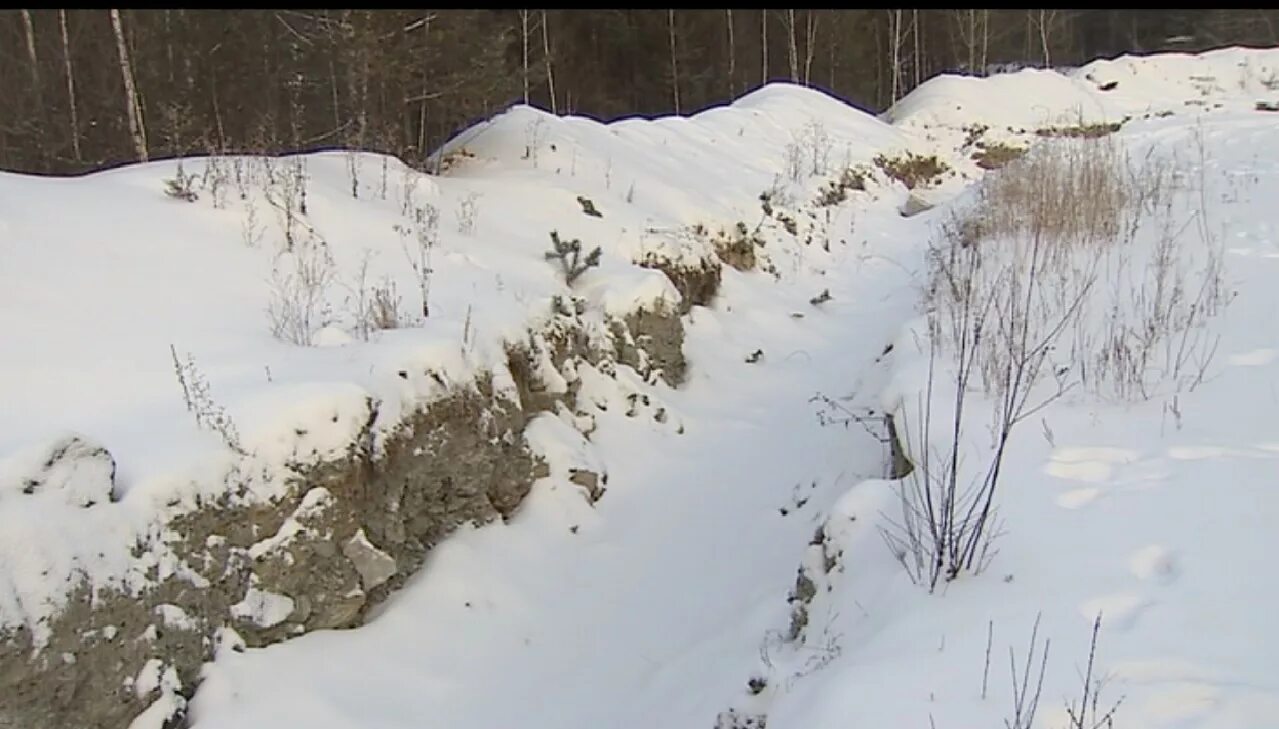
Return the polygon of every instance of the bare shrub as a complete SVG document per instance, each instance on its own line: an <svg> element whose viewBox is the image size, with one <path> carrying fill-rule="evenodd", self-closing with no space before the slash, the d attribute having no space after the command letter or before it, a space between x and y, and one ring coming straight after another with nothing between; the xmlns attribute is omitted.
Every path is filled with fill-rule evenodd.
<svg viewBox="0 0 1279 729"><path fill-rule="evenodd" d="M1043 641L1037 673L1034 669L1036 652L1041 650L1038 639L1038 635L1041 615L1037 615L1033 626L1024 664L1019 672L1013 646L1009 646L1010 673L1012 684L1012 694L1013 708L1012 717L1004 720L1005 729L1029 729L1033 726L1038 707L1047 666L1050 644L1048 638ZM1032 693L1032 676L1035 676Z"/></svg>
<svg viewBox="0 0 1279 729"><path fill-rule="evenodd" d="M247 247L256 248L263 238L264 232L258 218L257 211L257 206L252 199L246 199L245 204L245 212L241 222L241 233L243 242Z"/></svg>
<svg viewBox="0 0 1279 729"><path fill-rule="evenodd" d="M927 311L928 383L916 413L903 413L900 430L915 468L899 485L901 515L887 520L880 533L913 580L932 589L964 572L979 573L993 556L992 542L999 533L996 501L1005 450L1015 427L1076 387L1125 399L1149 399L1163 386L1192 389L1202 381L1217 346L1204 324L1227 304L1220 248L1209 233L1201 179L1199 209L1183 222L1175 201L1170 167L1150 155L1135 167L1110 137L1089 137L1046 143L982 182L971 208L954 213L930 242ZM978 464L965 465L961 456L973 411L990 414L991 448ZM1197 246L1182 233L1199 221ZM972 396L984 397L974 409Z"/></svg>
<svg viewBox="0 0 1279 729"><path fill-rule="evenodd" d="M866 174L864 170L851 167L845 167L838 178L830 181L820 190L814 205L821 207L828 207L837 205L848 200L848 191L865 191Z"/></svg>
<svg viewBox="0 0 1279 729"><path fill-rule="evenodd" d="M347 303L355 323L356 332L361 340L368 341L374 331L398 328L400 324L400 313L401 299L396 292L394 280L385 276L379 284L368 283L368 271L372 253L366 250L357 272L354 284L346 287L349 293Z"/></svg>
<svg viewBox="0 0 1279 729"><path fill-rule="evenodd" d="M396 286L394 281L388 277L383 279L381 283L372 289L372 294L370 311L372 327L377 330L386 330L398 328L401 322L401 316L400 312L402 300L396 291Z"/></svg>
<svg viewBox="0 0 1279 729"><path fill-rule="evenodd" d="M468 236L474 235L478 213L478 194L470 193L461 200L455 214L457 221L457 229L460 234Z"/></svg>
<svg viewBox="0 0 1279 729"><path fill-rule="evenodd" d="M174 177L165 179L165 192L169 197L189 202L194 202L199 198L194 188L195 183L199 177L194 173L185 173L183 160L179 159L177 163L177 169Z"/></svg>
<svg viewBox="0 0 1279 729"><path fill-rule="evenodd" d="M230 174L226 159L220 155L213 154L205 158L205 164L204 171L201 176L201 186L210 192L214 209L222 209L226 207L226 196L230 181Z"/></svg>
<svg viewBox="0 0 1279 729"><path fill-rule="evenodd" d="M1014 646L1009 646L1009 668L1011 683L1011 716L1004 718L1005 729L1029 729L1038 725L1035 720L1042 695L1043 684L1047 673L1051 639L1040 637L1041 614L1036 614L1024 660L1019 664ZM1097 646L1102 617L1099 612L1093 624L1087 664L1081 676L1080 699L1064 701L1068 729L1113 729L1116 715L1124 700L1122 696L1113 703L1103 702L1101 697L1108 682L1106 678L1095 676ZM994 631L992 621L986 649L987 668L990 660L990 637ZM983 700L986 688L983 683Z"/></svg>
<svg viewBox="0 0 1279 729"><path fill-rule="evenodd" d="M239 435L234 423L223 407L212 398L207 381L197 366L192 355L188 352L185 359L180 359L175 347L171 344L170 349L176 377L182 390L183 397L187 410L193 414L198 427L216 432L229 448L243 456L245 452L240 443Z"/></svg>
<svg viewBox="0 0 1279 729"><path fill-rule="evenodd" d="M802 146L797 140L787 143L784 153L785 168L788 179L794 182L802 181L804 169L804 151Z"/></svg>
<svg viewBox="0 0 1279 729"><path fill-rule="evenodd" d="M303 346L311 345L316 332L332 323L332 315L327 299L327 292L335 278L335 266L324 241L307 239L293 251L282 253L277 259L271 277L271 296L266 310L271 334L280 340ZM287 263L281 267L281 259L287 259Z"/></svg>
<svg viewBox="0 0 1279 729"><path fill-rule="evenodd" d="M806 153L806 158L810 175L823 175L828 171L833 140L822 122L814 119L807 123L801 131L800 141Z"/></svg>
<svg viewBox="0 0 1279 729"><path fill-rule="evenodd" d="M545 120L539 117L525 124L525 151L522 159L528 159L532 161L534 168L538 167L538 155L541 145L545 138L544 128L546 124Z"/></svg>
<svg viewBox="0 0 1279 729"><path fill-rule="evenodd" d="M1151 153L1134 163L1109 136L1062 140L1043 145L983 181L971 211L954 216L944 234L950 241L934 249L953 260L969 255L974 271L969 285L989 294L1034 283L1038 289L1021 309L1032 331L1049 332L1064 324L1065 344L1052 355L1054 371L1067 370L1072 380L1093 393L1122 400L1149 399L1165 384L1178 391L1200 385L1215 352L1217 339L1206 330L1206 321L1220 313L1232 298L1226 286L1221 245L1207 224L1201 143L1199 193L1176 190L1173 164ZM941 308L953 308L961 290L954 286L935 288ZM987 365L998 360L1005 341L988 337L985 341ZM985 364L984 382L990 390L992 375Z"/></svg>
<svg viewBox="0 0 1279 729"><path fill-rule="evenodd" d="M784 162L787 177L794 182L800 182L807 175L822 175L827 173L830 167L830 158L834 141L821 121L814 119L807 122L784 148Z"/></svg>
<svg viewBox="0 0 1279 729"><path fill-rule="evenodd" d="M278 213L285 240L285 249L291 251L302 233L314 238L320 237L315 229L303 218L307 213L307 197L308 177L304 159L298 158L287 162L263 156L261 162L265 178L262 185L263 197Z"/></svg>
<svg viewBox="0 0 1279 729"><path fill-rule="evenodd" d="M408 224L398 224L393 227L399 235L402 249L418 282L421 301L421 315L424 319L430 316L429 302L431 278L433 273L432 262L433 251L438 241L439 219L439 209L427 202L421 206L415 206Z"/></svg>
<svg viewBox="0 0 1279 729"><path fill-rule="evenodd" d="M1069 722L1069 729L1113 729L1115 715L1125 697L1121 697L1107 708L1102 709L1101 696L1106 684L1106 678L1094 678L1095 662L1097 643L1103 617L1099 612L1094 621L1087 665L1082 680L1081 696L1078 703L1071 701L1066 704L1066 711Z"/></svg>

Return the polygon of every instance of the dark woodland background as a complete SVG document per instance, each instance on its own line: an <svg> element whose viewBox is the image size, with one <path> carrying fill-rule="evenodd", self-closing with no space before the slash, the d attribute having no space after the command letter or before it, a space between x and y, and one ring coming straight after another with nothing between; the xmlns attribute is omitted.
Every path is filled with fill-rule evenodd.
<svg viewBox="0 0 1279 729"><path fill-rule="evenodd" d="M408 10L95 10L4 10L0 19L0 169L57 174L77 173L138 160L217 152L281 152L343 147L391 153L416 166L455 132L516 102L608 120L626 116L692 112L733 99L769 81L786 80L820 88L872 111L882 110L926 79L942 71L982 75L1015 65L1066 67L1127 52L1196 51L1227 45L1279 45L1279 10Z"/></svg>

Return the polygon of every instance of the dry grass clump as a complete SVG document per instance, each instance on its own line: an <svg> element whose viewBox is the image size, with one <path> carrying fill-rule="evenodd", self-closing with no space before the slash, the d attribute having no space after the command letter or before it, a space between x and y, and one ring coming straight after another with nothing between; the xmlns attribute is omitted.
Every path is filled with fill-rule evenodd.
<svg viewBox="0 0 1279 729"><path fill-rule="evenodd" d="M1125 156L1113 141L1105 138L1070 139L1040 146L1003 167L999 173L986 178L979 191L977 203L964 220L965 245L975 242L973 237L1045 238L1059 245L1100 245L1112 242L1119 237L1133 205L1143 199L1162 197L1160 188L1167 175L1160 175L1148 180L1132 179Z"/></svg>
<svg viewBox="0 0 1279 729"><path fill-rule="evenodd" d="M1045 142L982 181L970 206L955 212L930 243L928 287L925 293L927 332L920 332L928 358L927 382L915 409L904 406L893 414L912 468L898 486L900 512L880 526L881 535L912 580L931 591L963 574L980 574L995 556L994 543L1002 532L999 508L1003 457L1012 432L1074 388L1126 402L1168 397L1179 420L1175 396L1202 384L1219 342L1208 326L1232 299L1225 284L1222 247L1210 224L1203 133L1196 136L1199 155L1185 177L1190 186L1174 186L1174 165L1151 154L1133 165L1120 145L1108 137L1079 137ZM964 465L975 443L974 431L991 434L989 455Z"/></svg>
<svg viewBox="0 0 1279 729"><path fill-rule="evenodd" d="M1085 124L1081 123L1070 126L1045 127L1036 130L1037 136L1049 138L1095 138L1104 137L1116 132L1123 126L1123 122Z"/></svg>
<svg viewBox="0 0 1279 729"><path fill-rule="evenodd" d="M999 169L1027 154L1027 148L995 142L990 143L978 142L978 149L970 156L981 169L988 170Z"/></svg>
<svg viewBox="0 0 1279 729"><path fill-rule="evenodd" d="M935 155L923 156L909 152L897 157L877 156L873 162L889 176L900 181L909 189L928 186L937 182L940 176L950 170L950 166Z"/></svg>
<svg viewBox="0 0 1279 729"><path fill-rule="evenodd" d="M1204 324L1229 302L1219 242L1206 224L1204 165L1199 164L1197 186L1177 190L1172 162L1150 155L1134 163L1114 138L1078 137L1043 143L982 181L973 205L951 217L932 247L932 309L942 313L940 331L946 341L974 343L975 370L990 392L998 393L1009 360L1030 356L1026 342L1042 342L1034 372L1052 373L1062 388L1076 385L1123 400L1149 400L1163 383L1180 390L1200 383L1216 349Z"/></svg>

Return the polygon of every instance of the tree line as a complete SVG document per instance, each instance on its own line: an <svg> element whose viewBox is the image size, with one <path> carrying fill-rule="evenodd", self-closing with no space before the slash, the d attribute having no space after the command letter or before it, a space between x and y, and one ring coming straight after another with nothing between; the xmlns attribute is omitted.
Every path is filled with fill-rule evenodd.
<svg viewBox="0 0 1279 729"><path fill-rule="evenodd" d="M0 91L0 169L68 175L136 161L191 154L302 151L341 147L385 152L422 166L432 150L459 130L516 102L606 120L627 116L688 113L731 100L769 81L789 81L823 89L871 111L882 110L928 78L942 72L983 75L1010 65L1068 66L1127 52L1194 51L1231 44L1277 45L1279 11L1269 10L589 10L6 10L0 20Z"/></svg>

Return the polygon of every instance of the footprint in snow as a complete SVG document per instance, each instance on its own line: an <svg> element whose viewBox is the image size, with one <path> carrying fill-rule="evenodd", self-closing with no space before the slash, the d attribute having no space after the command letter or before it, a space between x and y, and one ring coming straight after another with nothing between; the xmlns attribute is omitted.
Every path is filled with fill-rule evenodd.
<svg viewBox="0 0 1279 729"><path fill-rule="evenodd" d="M1260 348L1248 352L1244 352L1231 355L1228 360L1231 365L1240 366L1260 366L1269 364L1279 358L1279 350L1271 348Z"/></svg>
<svg viewBox="0 0 1279 729"><path fill-rule="evenodd" d="M1076 489L1065 492L1057 496L1056 502L1060 507L1072 510L1082 508L1096 500L1101 495L1101 490L1094 487Z"/></svg>
<svg viewBox="0 0 1279 729"><path fill-rule="evenodd" d="M1043 469L1045 473L1061 479L1094 483L1105 483L1111 480L1115 465L1125 465L1135 462L1140 455L1135 451L1108 447L1064 447L1056 449Z"/></svg>
<svg viewBox="0 0 1279 729"><path fill-rule="evenodd" d="M1157 544L1153 544L1142 548L1133 553L1129 559L1129 567L1132 574L1143 581L1167 584L1175 580L1179 571L1175 553L1166 547Z"/></svg>
<svg viewBox="0 0 1279 729"><path fill-rule="evenodd" d="M1144 610L1153 603L1147 598L1136 593L1125 592L1097 597L1086 601L1078 607L1080 614L1091 622L1101 612L1103 630L1110 630L1125 632L1133 627Z"/></svg>

